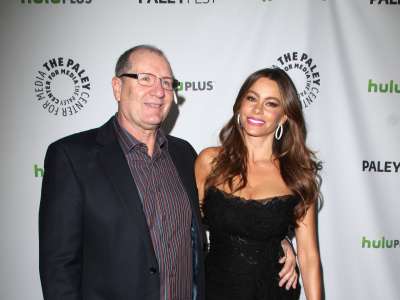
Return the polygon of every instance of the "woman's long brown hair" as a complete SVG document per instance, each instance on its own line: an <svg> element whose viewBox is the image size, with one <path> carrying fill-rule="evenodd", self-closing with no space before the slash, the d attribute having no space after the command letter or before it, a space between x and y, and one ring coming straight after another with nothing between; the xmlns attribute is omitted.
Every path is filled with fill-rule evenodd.
<svg viewBox="0 0 400 300"><path fill-rule="evenodd" d="M212 171L206 180L205 187L221 185L227 185L232 194L242 189L247 185L247 174L248 152L243 139L240 126L236 120L244 97L251 86L260 78L267 78L277 83L282 97L283 110L287 117L287 121L283 124L283 134L280 140L273 139L273 155L279 162L281 176L290 190L302 199L296 207L294 213L296 221L301 219L305 214L309 206L318 201L319 195L319 178L317 172L321 169L314 153L305 145L306 135L306 127L301 104L294 84L286 72L278 68L267 68L255 72L247 78L240 89L233 107L233 115L226 125L221 130L219 136L221 144L221 150L214 160Z"/></svg>

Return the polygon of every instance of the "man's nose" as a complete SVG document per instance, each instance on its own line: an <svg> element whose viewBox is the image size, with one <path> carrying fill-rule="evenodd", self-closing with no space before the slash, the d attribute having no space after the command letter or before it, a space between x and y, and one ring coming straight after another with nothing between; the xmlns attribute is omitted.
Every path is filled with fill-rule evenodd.
<svg viewBox="0 0 400 300"><path fill-rule="evenodd" d="M165 93L165 91L162 85L161 80L163 79L157 78L153 86L153 90L154 92L157 97L164 97Z"/></svg>

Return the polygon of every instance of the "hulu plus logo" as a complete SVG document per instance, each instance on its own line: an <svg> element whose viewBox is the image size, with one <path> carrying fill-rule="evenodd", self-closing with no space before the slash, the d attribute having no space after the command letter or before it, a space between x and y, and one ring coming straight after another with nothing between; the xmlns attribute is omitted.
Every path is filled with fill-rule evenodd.
<svg viewBox="0 0 400 300"><path fill-rule="evenodd" d="M180 81L177 90L180 91L191 91L195 92L208 91L212 91L214 88L214 82L212 81Z"/></svg>
<svg viewBox="0 0 400 300"><path fill-rule="evenodd" d="M368 84L368 92L371 93L400 93L400 84L395 82L392 80L388 81L390 82L382 83L377 83L375 82L371 79L369 79Z"/></svg>
<svg viewBox="0 0 400 300"><path fill-rule="evenodd" d="M213 4L215 0L138 0L139 4Z"/></svg>
<svg viewBox="0 0 400 300"><path fill-rule="evenodd" d="M377 249L394 248L400 248L400 240L396 239L395 240L385 239L385 237L380 238L382 239L374 240L370 240L363 236L361 242L362 249L363 248L373 248Z"/></svg>
<svg viewBox="0 0 400 300"><path fill-rule="evenodd" d="M21 0L21 3L24 4L89 4L93 1L91 0Z"/></svg>
<svg viewBox="0 0 400 300"><path fill-rule="evenodd" d="M40 178L43 177L44 173L44 169L40 167L36 164L35 163L33 167L34 175L36 178Z"/></svg>

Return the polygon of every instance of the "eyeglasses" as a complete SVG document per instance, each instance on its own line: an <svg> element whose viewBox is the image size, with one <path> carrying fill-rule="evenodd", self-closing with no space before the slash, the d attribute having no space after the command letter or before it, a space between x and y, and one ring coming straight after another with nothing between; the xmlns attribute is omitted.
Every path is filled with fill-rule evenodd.
<svg viewBox="0 0 400 300"><path fill-rule="evenodd" d="M130 78L137 79L139 84L143 86L153 86L156 82L157 79L159 79L161 83L161 86L166 90L173 90L177 88L179 84L179 81L175 79L170 77L166 77L160 78L153 74L149 73L125 73L118 76L119 78L122 77L128 77Z"/></svg>

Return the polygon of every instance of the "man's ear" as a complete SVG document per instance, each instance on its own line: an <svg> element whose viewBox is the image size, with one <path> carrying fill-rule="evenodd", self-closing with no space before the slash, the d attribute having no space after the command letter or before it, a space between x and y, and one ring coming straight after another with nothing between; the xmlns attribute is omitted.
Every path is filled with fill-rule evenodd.
<svg viewBox="0 0 400 300"><path fill-rule="evenodd" d="M122 83L121 79L115 76L112 79L112 87L114 96L117 102L121 101L120 100L122 87Z"/></svg>

